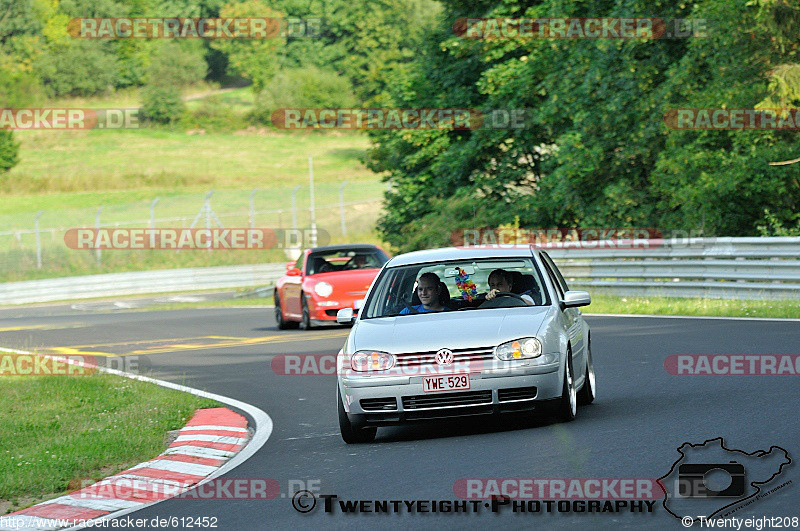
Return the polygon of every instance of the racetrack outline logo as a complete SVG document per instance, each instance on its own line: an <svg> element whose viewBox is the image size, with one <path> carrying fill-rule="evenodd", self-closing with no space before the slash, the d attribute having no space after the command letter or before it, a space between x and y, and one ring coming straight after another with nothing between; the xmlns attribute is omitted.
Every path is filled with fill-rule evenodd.
<svg viewBox="0 0 800 531"><path fill-rule="evenodd" d="M679 515L670 508L668 502L672 501L674 509L675 500L692 498L696 501L704 500L711 504L715 502L725 504L707 515L702 515L706 519L710 519L724 510L761 494L761 485L767 485L782 473L784 466L791 464L792 460L787 450L779 446L773 445L767 451L761 450L750 452L725 447L723 437L717 437L698 444L686 442L676 449L682 455L672 465L668 473L658 479L665 493L661 504L667 512L676 518L682 520L695 515ZM673 487L680 487L680 472L677 481L664 481L686 464L680 462L687 460L687 451L695 451L700 448L700 452L717 450L732 453L725 458L736 459L742 461L750 460L747 464L752 466L752 458L760 459L769 457L775 451L783 452L784 461L780 465L776 471L763 481L747 481L745 486L747 495L726 503L730 498L714 496L713 492L710 496L694 497L677 497L674 491L671 497L670 492ZM756 491L747 493L750 486ZM711 461L705 458L705 462ZM714 459L720 461L723 459Z"/></svg>

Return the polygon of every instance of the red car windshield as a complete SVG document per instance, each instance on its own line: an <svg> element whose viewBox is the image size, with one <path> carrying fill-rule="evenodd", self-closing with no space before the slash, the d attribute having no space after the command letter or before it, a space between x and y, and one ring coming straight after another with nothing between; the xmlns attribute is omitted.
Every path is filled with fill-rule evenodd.
<svg viewBox="0 0 800 531"><path fill-rule="evenodd" d="M362 249L352 250L343 249L334 251L323 251L311 253L308 258L306 275L332 272L363 269L369 269L380 268L389 259L384 253L379 250Z"/></svg>

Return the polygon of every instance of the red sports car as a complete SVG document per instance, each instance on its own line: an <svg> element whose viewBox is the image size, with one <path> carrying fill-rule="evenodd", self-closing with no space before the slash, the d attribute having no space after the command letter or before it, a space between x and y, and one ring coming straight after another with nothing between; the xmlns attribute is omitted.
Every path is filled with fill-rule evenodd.
<svg viewBox="0 0 800 531"><path fill-rule="evenodd" d="M390 258L382 249L374 245L361 244L325 246L307 249L296 262L287 263L287 273L276 282L274 291L275 317L279 330L300 326L304 329L309 329L315 324L327 322L335 323L338 310L344 308L353 308L358 311L356 302L363 299L370 285L384 263Z"/></svg>

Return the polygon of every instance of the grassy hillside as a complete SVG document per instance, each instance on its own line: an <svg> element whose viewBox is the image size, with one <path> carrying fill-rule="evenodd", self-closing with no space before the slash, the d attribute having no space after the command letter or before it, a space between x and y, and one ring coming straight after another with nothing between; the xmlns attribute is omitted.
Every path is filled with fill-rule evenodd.
<svg viewBox="0 0 800 531"><path fill-rule="evenodd" d="M297 226L309 227L308 156L313 156L317 227L328 232L333 242L361 241L378 242L373 226L380 212L384 183L361 163L369 142L363 134L348 132L289 132L253 127L227 133L210 131L196 135L179 128L141 128L137 129L74 131L18 131L21 163L0 179L0 281L95 273L194 266L251 263L286 259L282 251L199 252L150 251L146 252L104 251L99 262L93 252L68 250L63 241L63 231L73 227L94 227L99 207L101 226L149 227L151 202L158 197L154 212L157 227L189 227L203 206L206 193L212 189L211 208L225 227L241 227L250 225L250 195L253 190L254 224L259 227L288 228L292 225L291 196L296 186ZM188 94L190 107L200 101L196 96L217 98L237 113L244 113L253 102L246 89L235 89L208 97L209 88L199 87ZM137 94L125 92L98 99L70 99L48 104L72 107L137 107ZM34 219L37 211L44 211L40 219L42 254L42 269L36 267ZM341 229L340 186L345 182L346 235ZM201 217L196 226L204 226L205 218Z"/></svg>

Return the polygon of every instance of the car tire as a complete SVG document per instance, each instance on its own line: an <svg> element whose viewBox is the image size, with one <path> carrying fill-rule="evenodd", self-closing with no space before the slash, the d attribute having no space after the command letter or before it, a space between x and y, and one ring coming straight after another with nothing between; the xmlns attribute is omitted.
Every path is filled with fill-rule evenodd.
<svg viewBox="0 0 800 531"><path fill-rule="evenodd" d="M338 417L341 436L344 442L348 444L370 443L374 441L377 431L377 427L367 427L365 428L353 426L343 406L340 389L337 386Z"/></svg>
<svg viewBox="0 0 800 531"><path fill-rule="evenodd" d="M304 330L310 330L313 326L312 322L310 318L310 313L307 302L305 294L301 293L301 297L302 317L300 324L300 328Z"/></svg>
<svg viewBox="0 0 800 531"><path fill-rule="evenodd" d="M568 422L575 419L577 408L577 398L574 386L574 379L572 375L571 350L568 350L567 355L568 358L565 365L564 378L562 388L562 395L558 400L556 404L555 413L556 418L562 422Z"/></svg>
<svg viewBox="0 0 800 531"><path fill-rule="evenodd" d="M577 394L578 402L581 405L586 405L590 404L594 401L596 394L596 384L595 373L593 365L591 350L591 345L590 341L587 347L586 373L585 375L584 384L581 389Z"/></svg>
<svg viewBox="0 0 800 531"><path fill-rule="evenodd" d="M290 321L284 320L281 304L280 298L277 292L275 292L274 297L275 315L275 319L277 326L279 330L284 330L293 328L297 328L298 323Z"/></svg>

